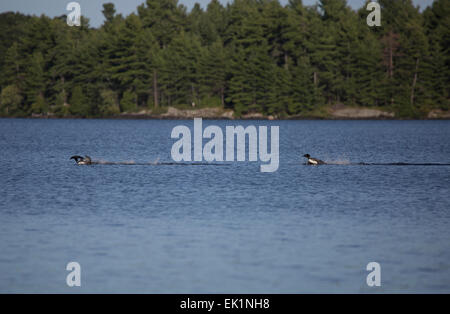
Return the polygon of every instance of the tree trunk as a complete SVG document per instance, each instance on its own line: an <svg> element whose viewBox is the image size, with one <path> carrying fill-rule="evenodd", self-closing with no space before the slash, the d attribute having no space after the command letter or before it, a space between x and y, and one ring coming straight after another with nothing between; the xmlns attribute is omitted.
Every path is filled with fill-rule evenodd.
<svg viewBox="0 0 450 314"><path fill-rule="evenodd" d="M317 72L314 72L313 79L315 87L316 85L317 87Z"/></svg>
<svg viewBox="0 0 450 314"><path fill-rule="evenodd" d="M419 61L419 58L417 58L416 62L416 66L414 76L413 82L411 90L411 98L410 103L411 101L411 106L415 105L414 104L414 94L415 88L417 81Z"/></svg>
<svg viewBox="0 0 450 314"><path fill-rule="evenodd" d="M287 52L284 52L284 58L285 66L285 70L289 70L288 60L288 56Z"/></svg>
<svg viewBox="0 0 450 314"><path fill-rule="evenodd" d="M153 89L154 103L154 107L157 108L159 107L158 98L158 90L157 77L157 73L155 69L153 72Z"/></svg>
<svg viewBox="0 0 450 314"><path fill-rule="evenodd" d="M389 41L389 77L392 78L393 76L393 43L392 34L390 34L391 37Z"/></svg>
<svg viewBox="0 0 450 314"><path fill-rule="evenodd" d="M393 47L392 40L390 40L389 43L389 78L392 79L393 75ZM392 94L391 97L391 107L394 103L394 98Z"/></svg>
<svg viewBox="0 0 450 314"><path fill-rule="evenodd" d="M60 77L62 85L63 99L63 105L64 107L67 102L67 95L65 89L65 80L64 76L62 76Z"/></svg>
<svg viewBox="0 0 450 314"><path fill-rule="evenodd" d="M221 99L222 107L224 107L225 106L224 101L224 87L222 87L221 90Z"/></svg>

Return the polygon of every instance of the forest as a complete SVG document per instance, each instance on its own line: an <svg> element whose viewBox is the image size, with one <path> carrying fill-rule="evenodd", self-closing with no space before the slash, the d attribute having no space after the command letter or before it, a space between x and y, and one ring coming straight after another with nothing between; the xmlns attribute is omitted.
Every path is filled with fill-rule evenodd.
<svg viewBox="0 0 450 314"><path fill-rule="evenodd" d="M83 16L79 27L66 25L66 15L52 18L43 15L39 17L6 11L0 15L0 117L25 117L36 115L63 117L107 117L145 110L155 113L163 112L170 106L177 108L197 108L218 107L233 110L236 117L255 112L280 118L305 115L334 104L388 110L400 118L423 118L432 109L449 110L450 98L450 0L436 0L428 7L421 10L409 0L378 0L381 7L381 27L368 27L366 20L369 13L364 6L355 12L344 0L319 0L315 6L305 6L301 0L291 0L283 6L278 0L234 0L223 6L218 0L212 0L203 8L197 3L190 11L176 0L147 0L128 16L118 15L112 2L103 4L104 23L98 28L90 27L88 19Z"/></svg>

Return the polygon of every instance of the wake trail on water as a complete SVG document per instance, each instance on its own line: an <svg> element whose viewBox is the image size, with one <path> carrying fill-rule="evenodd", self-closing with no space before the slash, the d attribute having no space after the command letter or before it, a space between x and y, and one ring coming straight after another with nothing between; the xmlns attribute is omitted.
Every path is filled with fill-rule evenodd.
<svg viewBox="0 0 450 314"><path fill-rule="evenodd" d="M358 162L358 163L347 161L327 161L325 165L340 165L361 166L450 166L450 163L413 163L399 162L377 163L372 163Z"/></svg>
<svg viewBox="0 0 450 314"><path fill-rule="evenodd" d="M102 161L104 160L96 161L92 161L91 165L111 165L132 166L227 166L227 164L209 163L204 163L194 162L190 163L184 162L185 163L177 162L159 162L159 158L158 160L151 162L146 162L124 161L120 162L108 161Z"/></svg>
<svg viewBox="0 0 450 314"><path fill-rule="evenodd" d="M359 163L356 165L371 166L450 166L450 163L409 163L401 162L398 162L394 163Z"/></svg>

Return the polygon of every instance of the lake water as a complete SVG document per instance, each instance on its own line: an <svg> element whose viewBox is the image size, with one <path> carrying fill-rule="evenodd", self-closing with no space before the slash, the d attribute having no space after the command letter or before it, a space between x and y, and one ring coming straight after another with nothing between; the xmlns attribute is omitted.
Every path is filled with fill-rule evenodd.
<svg viewBox="0 0 450 314"><path fill-rule="evenodd" d="M194 121L94 120L40 120L0 119L0 292L35 292L88 293L93 292L198 293L413 292L450 292L450 121L203 121L204 126L215 124L225 129L225 125L280 125L280 167L276 173L260 173L260 163L237 162L220 165L148 165L149 162L172 163L170 152L174 141L170 137L173 127L182 124L192 127ZM73 260L81 265L81 288L66 286L66 265ZM381 267L381 287L367 287L368 262L378 262ZM76 154L88 155L98 161L138 163L77 166L69 157ZM336 164L316 167L303 165L305 153ZM411 165L392 165L400 161ZM357 165L361 162L378 165Z"/></svg>

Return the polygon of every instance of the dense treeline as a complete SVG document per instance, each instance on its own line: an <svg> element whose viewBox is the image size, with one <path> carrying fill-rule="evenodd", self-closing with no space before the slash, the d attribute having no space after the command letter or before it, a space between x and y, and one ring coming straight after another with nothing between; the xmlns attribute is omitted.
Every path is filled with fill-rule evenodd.
<svg viewBox="0 0 450 314"><path fill-rule="evenodd" d="M419 117L436 108L448 110L450 95L450 0L437 0L422 13L408 0L381 0L382 27L369 27L366 23L367 11L365 6L355 13L344 0L320 0L316 6L304 6L301 0L291 0L285 7L275 0L236 0L225 7L217 0L212 0L204 10L197 3L190 12L175 0L147 0L135 13L125 17L115 12L114 4L104 4L105 22L99 29L91 28L87 19L82 18L82 27L68 27L65 16L54 18L29 16L8 12L0 15L0 72L1 100L0 115L26 116L32 113L94 117L148 109L158 112L169 106L221 106L234 109L236 115L255 112L280 116L306 114L330 104L341 103L349 105L379 107L395 111L399 117Z"/></svg>

